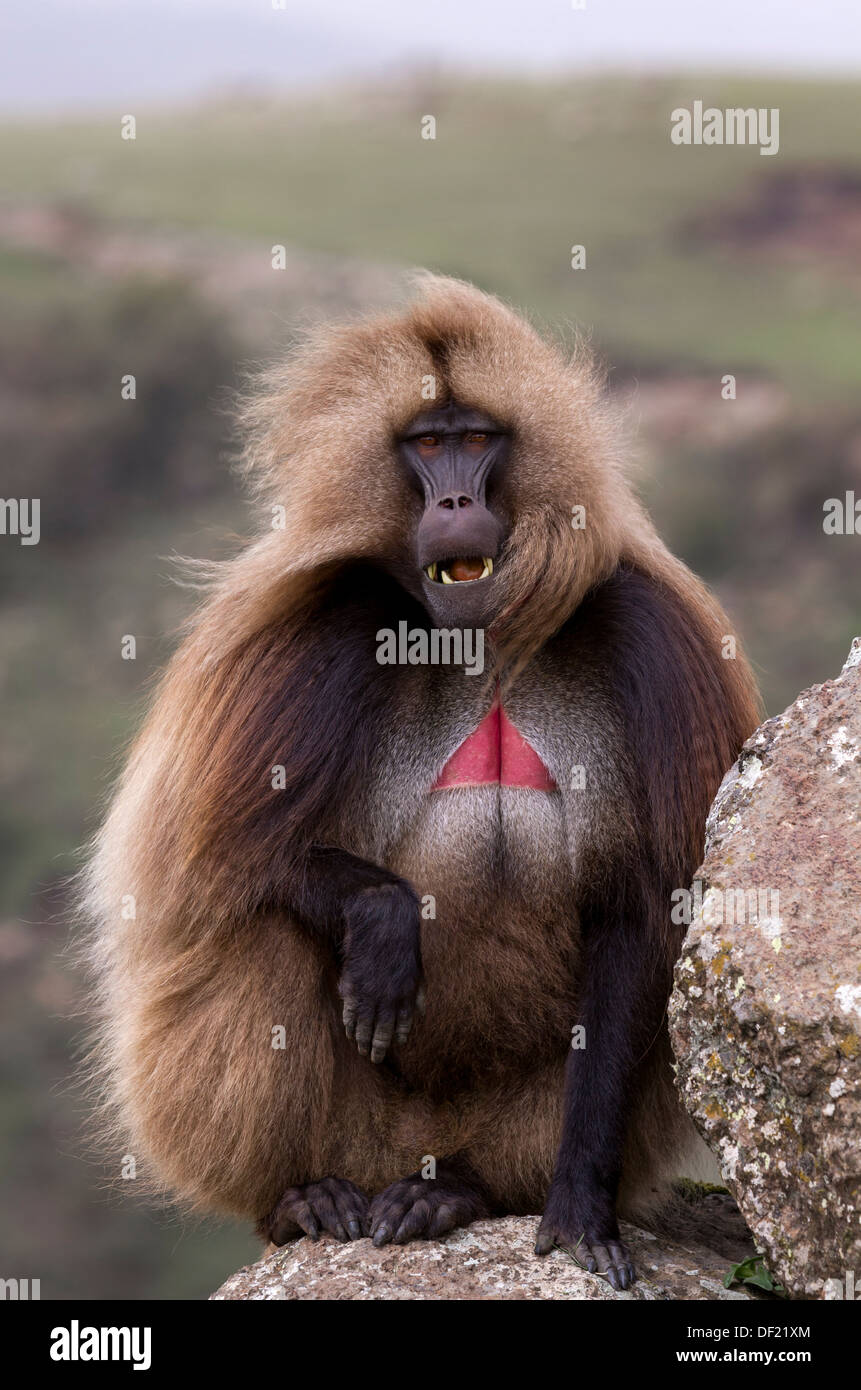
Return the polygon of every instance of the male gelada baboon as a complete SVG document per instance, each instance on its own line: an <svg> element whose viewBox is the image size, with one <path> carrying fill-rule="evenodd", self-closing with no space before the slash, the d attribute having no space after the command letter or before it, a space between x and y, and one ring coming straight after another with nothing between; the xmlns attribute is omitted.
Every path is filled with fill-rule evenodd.
<svg viewBox="0 0 861 1390"><path fill-rule="evenodd" d="M684 928L672 924L672 891L688 886L699 861L708 804L757 719L753 682L743 658L723 659L728 620L695 577L662 544L618 469L598 374L582 348L571 361L501 303L456 280L426 277L414 304L391 316L327 330L260 386L246 411L249 471L264 505L259 538L223 568L168 670L129 761L91 862L88 893L103 1006L101 1049L108 1106L158 1182L195 1206L254 1219L262 1236L280 1244L302 1232L397 1242L437 1236L486 1214L543 1212L536 1252L565 1244L623 1288L636 1276L617 1226L617 1212L641 1217L659 1204L691 1133L675 1097L664 1012ZM432 630L485 634L484 666L420 659ZM379 659L385 632L400 633L403 662Z"/></svg>

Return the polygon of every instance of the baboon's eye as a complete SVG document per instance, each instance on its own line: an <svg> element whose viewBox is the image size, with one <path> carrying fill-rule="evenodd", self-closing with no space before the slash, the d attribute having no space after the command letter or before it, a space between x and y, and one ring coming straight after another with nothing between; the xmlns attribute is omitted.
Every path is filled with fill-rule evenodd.
<svg viewBox="0 0 861 1390"><path fill-rule="evenodd" d="M428 434L419 437L417 441L420 447L425 449L438 447L439 441L439 437L432 434Z"/></svg>
<svg viewBox="0 0 861 1390"><path fill-rule="evenodd" d="M470 432L466 437L466 443L470 445L483 445L488 441L489 435L484 432Z"/></svg>

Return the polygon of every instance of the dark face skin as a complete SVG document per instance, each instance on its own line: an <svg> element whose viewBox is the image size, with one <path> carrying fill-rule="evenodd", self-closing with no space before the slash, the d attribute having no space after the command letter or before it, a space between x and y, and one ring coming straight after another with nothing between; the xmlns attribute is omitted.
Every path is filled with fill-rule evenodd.
<svg viewBox="0 0 861 1390"><path fill-rule="evenodd" d="M423 496L424 510L414 538L414 553L398 577L426 608L433 621L441 626L458 627L482 626L494 616L495 568L508 527L498 502L498 488L510 450L510 437L496 420L478 410L452 402L421 413L408 426L398 443L399 455L416 490Z"/></svg>

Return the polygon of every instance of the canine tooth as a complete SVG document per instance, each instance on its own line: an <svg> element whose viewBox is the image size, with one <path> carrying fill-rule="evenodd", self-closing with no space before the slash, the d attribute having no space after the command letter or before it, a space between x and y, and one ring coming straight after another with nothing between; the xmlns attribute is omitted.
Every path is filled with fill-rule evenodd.
<svg viewBox="0 0 861 1390"><path fill-rule="evenodd" d="M455 582L451 577L447 570L443 569L441 573L441 576L443 584L452 584Z"/></svg>
<svg viewBox="0 0 861 1390"><path fill-rule="evenodd" d="M489 577L493 571L493 563L492 559L488 557L484 557L484 569L481 578Z"/></svg>
<svg viewBox="0 0 861 1390"><path fill-rule="evenodd" d="M426 572L430 580L436 580L438 567L437 562L434 562L426 567Z"/></svg>

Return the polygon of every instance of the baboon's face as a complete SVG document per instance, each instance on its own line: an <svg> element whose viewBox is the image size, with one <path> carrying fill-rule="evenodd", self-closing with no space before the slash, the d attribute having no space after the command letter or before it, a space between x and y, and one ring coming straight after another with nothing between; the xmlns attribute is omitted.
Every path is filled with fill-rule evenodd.
<svg viewBox="0 0 861 1390"><path fill-rule="evenodd" d="M510 436L495 420L479 411L453 402L421 413L409 425L398 442L399 453L413 486L423 499L423 510L412 540L413 555L406 557L406 570L398 574L408 589L422 601L433 621L442 627L482 626L496 615L495 597L499 558L508 527L499 499L500 485L510 450Z"/></svg>

